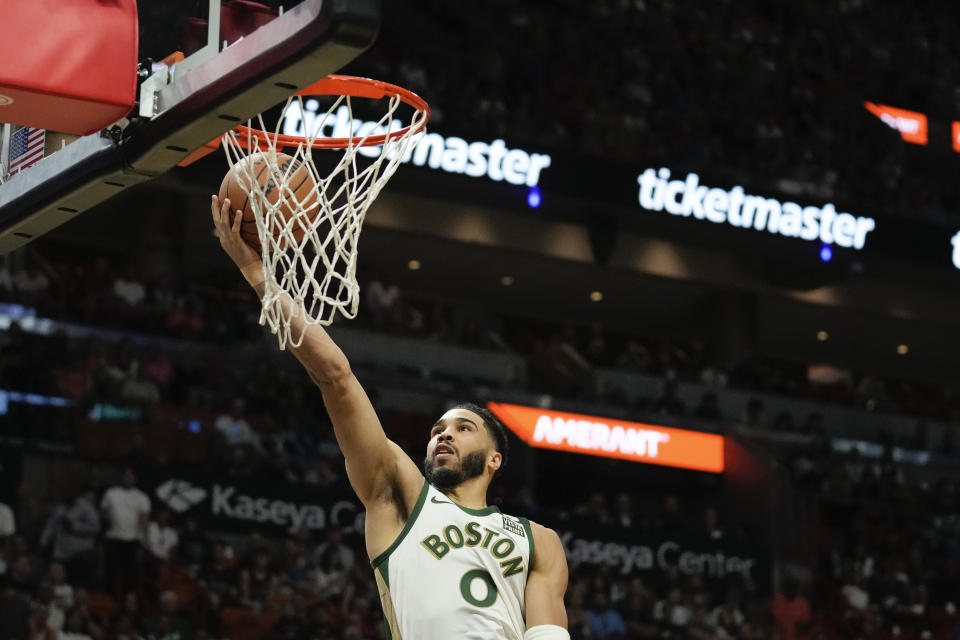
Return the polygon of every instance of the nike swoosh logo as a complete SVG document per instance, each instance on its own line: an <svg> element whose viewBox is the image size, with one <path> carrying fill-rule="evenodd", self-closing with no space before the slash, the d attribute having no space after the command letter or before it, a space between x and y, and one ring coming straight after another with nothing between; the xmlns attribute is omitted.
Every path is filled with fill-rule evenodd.
<svg viewBox="0 0 960 640"><path fill-rule="evenodd" d="M452 502L439 500L434 496L431 497L431 502L435 503L436 504L453 504Z"/></svg>

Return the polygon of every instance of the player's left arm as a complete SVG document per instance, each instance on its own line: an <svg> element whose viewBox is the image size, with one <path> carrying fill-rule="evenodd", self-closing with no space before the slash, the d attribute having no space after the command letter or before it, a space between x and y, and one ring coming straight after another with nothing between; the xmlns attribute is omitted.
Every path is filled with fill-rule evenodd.
<svg viewBox="0 0 960 640"><path fill-rule="evenodd" d="M534 541L534 553L533 564L528 575L525 591L525 618L527 629L524 640L566 640L570 637L566 630L568 621L564 603L564 596L568 581L568 569L564 549L559 537L553 530L531 522L531 530Z"/></svg>

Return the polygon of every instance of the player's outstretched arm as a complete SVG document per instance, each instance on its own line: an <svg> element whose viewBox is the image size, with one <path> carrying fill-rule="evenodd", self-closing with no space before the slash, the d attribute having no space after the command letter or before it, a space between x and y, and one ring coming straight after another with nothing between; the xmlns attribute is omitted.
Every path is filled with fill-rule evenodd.
<svg viewBox="0 0 960 640"><path fill-rule="evenodd" d="M411 459L394 443L387 439L374 409L361 385L352 372L347 358L321 326L305 324L298 314L284 314L293 316L291 329L294 336L304 331L304 338L299 347L291 347L291 351L302 364L321 392L334 429L335 436L345 458L348 477L356 493L365 506L389 493L392 500L396 498L395 491L399 488L407 505L412 507L422 486L423 477ZM262 299L266 285L262 274L261 257L240 237L240 211L231 213L229 198L220 203L217 196L212 197L211 210L217 234L222 247ZM279 305L293 305L289 297L282 293Z"/></svg>
<svg viewBox="0 0 960 640"><path fill-rule="evenodd" d="M569 640L569 635L566 630L568 623L564 602L564 596L568 581L568 569L564 549L558 535L553 530L531 522L531 528L534 540L534 558L525 589L525 620L527 628L524 640Z"/></svg>

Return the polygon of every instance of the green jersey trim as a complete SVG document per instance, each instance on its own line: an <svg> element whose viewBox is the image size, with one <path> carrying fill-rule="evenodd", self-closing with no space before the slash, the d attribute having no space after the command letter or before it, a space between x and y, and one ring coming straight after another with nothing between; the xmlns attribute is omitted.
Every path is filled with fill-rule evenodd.
<svg viewBox="0 0 960 640"><path fill-rule="evenodd" d="M383 561L375 570L379 572L380 575L384 582L385 586L389 589L389 557L383 559Z"/></svg>
<svg viewBox="0 0 960 640"><path fill-rule="evenodd" d="M528 573L533 570L535 553L535 543L534 538L529 520L525 517L518 517L524 528L529 541L529 550Z"/></svg>
<svg viewBox="0 0 960 640"><path fill-rule="evenodd" d="M421 512L427 496L429 485L425 479L417 501L401 532L388 548L371 562L372 567L376 569L381 563L385 561L394 550L399 546L406 536Z"/></svg>
<svg viewBox="0 0 960 640"><path fill-rule="evenodd" d="M450 499L450 503L456 506L466 513L473 516L485 516L500 512L498 507L492 505L481 509L475 509L463 506ZM440 505L440 501L433 501Z"/></svg>

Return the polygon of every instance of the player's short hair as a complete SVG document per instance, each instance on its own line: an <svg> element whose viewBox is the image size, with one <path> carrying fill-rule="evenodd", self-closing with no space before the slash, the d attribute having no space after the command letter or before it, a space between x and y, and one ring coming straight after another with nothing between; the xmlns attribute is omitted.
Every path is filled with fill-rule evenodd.
<svg viewBox="0 0 960 640"><path fill-rule="evenodd" d="M451 409L462 409L470 411L478 415L482 420L495 445L495 450L501 454L501 465L499 471L502 471L506 466L508 455L509 446L505 426L492 412L485 408L475 404L467 402L461 402L454 405Z"/></svg>

